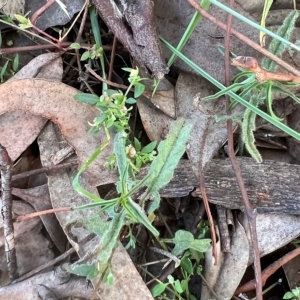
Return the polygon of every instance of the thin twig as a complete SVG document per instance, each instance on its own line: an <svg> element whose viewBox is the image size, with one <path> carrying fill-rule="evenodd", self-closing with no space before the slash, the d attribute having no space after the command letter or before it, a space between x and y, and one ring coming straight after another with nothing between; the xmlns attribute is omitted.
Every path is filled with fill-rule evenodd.
<svg viewBox="0 0 300 300"><path fill-rule="evenodd" d="M215 259L214 264L217 265L218 263L217 243L215 228L213 218L210 209L209 203L206 192L205 185L204 171L202 170L199 177L199 185L202 197L204 203L205 209L208 219L211 232L212 244L212 251L214 259Z"/></svg>
<svg viewBox="0 0 300 300"><path fill-rule="evenodd" d="M274 262L262 271L262 281L263 285L264 285L267 279L273 274L281 267L288 262L297 256L300 255L300 247L297 247L297 248L291 251L276 261ZM251 290L255 289L256 281L252 280L241 286L236 290L235 294L243 293Z"/></svg>
<svg viewBox="0 0 300 300"><path fill-rule="evenodd" d="M39 273L45 269L57 264L72 254L76 252L77 251L73 248L70 248L69 250L57 257L50 261L43 264L29 272L23 275L17 279L12 282L12 284L18 283L27 279ZM92 233L90 234L89 234L80 241L80 244L83 244L87 242L93 238L96 235Z"/></svg>
<svg viewBox="0 0 300 300"><path fill-rule="evenodd" d="M46 3L33 14L30 20L32 24L35 24L38 18L51 6L55 3L55 0L48 0Z"/></svg>
<svg viewBox="0 0 300 300"><path fill-rule="evenodd" d="M2 183L1 182L2 190L2 195L1 199L2 203L1 208L1 213L3 218L3 222L5 245L5 250L8 269L10 279L14 279L18 277L17 261L14 237L14 231L12 215L12 205L11 186L12 166L13 164L11 159L8 154L7 150L0 144L0 168Z"/></svg>
<svg viewBox="0 0 300 300"><path fill-rule="evenodd" d="M112 79L113 68L114 64L116 48L117 44L117 38L114 36L112 48L110 62L109 67L108 80L111 81Z"/></svg>
<svg viewBox="0 0 300 300"><path fill-rule="evenodd" d="M256 227L256 214L249 200L242 176L240 167L236 158L234 149L233 132L233 127L232 120L228 119L227 122L228 146L229 150L229 156L231 160L231 163L236 175L237 180L242 196L249 224L251 238L253 247L254 261L255 276L256 284L256 296L257 300L263 300L262 293L261 269L259 248L258 247L258 243ZM232 15L228 14L226 31L225 42L225 85L229 86L231 81L230 72L230 35L232 23ZM228 95L226 95L226 106L227 114L230 115L230 100ZM230 0L230 7L233 8L234 4L234 0Z"/></svg>
<svg viewBox="0 0 300 300"><path fill-rule="evenodd" d="M151 246L147 248L152 251L163 255L168 257L174 261L174 262L178 264L179 262L180 264L180 259L176 257L176 256L169 252L159 248L153 247L152 248Z"/></svg>
<svg viewBox="0 0 300 300"><path fill-rule="evenodd" d="M0 55L8 54L12 54L21 52L30 51L40 50L49 49L55 49L59 47L55 44L46 44L44 45L40 45L26 46L20 47L4 48L0 48ZM81 48L87 50L91 50L92 46L89 44L81 44ZM73 43L69 42L61 42L61 47L63 48L67 48ZM105 50L110 50L113 48L110 46L104 45L101 47Z"/></svg>
<svg viewBox="0 0 300 300"><path fill-rule="evenodd" d="M74 209L71 207L59 207L61 208L57 208L46 210L33 213L30 213L25 215L19 216L14 219L15 222L20 222L37 217L42 216L40 215L45 215L47 214L60 212L65 211L71 211Z"/></svg>
<svg viewBox="0 0 300 300"><path fill-rule="evenodd" d="M126 90L128 89L128 86L120 84L115 83L111 81L105 79L99 75L94 71L90 68L90 66L86 64L85 66L88 71L96 78L101 81L106 83L111 86L115 86L114 87Z"/></svg>
<svg viewBox="0 0 300 300"><path fill-rule="evenodd" d="M235 30L231 28L230 33L235 36L242 41L253 48L272 60L287 70L295 75L300 77L300 71L285 62L281 59L270 52L242 34ZM187 0L201 15L219 27L226 31L226 24L225 24L218 20L214 17L201 8L198 3L194 0Z"/></svg>
<svg viewBox="0 0 300 300"><path fill-rule="evenodd" d="M78 166L78 162L74 161L72 162L68 162L60 164L47 167L44 167L39 169L27 171L22 173L18 174L12 176L12 181L13 181L31 176L37 175L42 173L46 173L52 171L69 168L71 167Z"/></svg>

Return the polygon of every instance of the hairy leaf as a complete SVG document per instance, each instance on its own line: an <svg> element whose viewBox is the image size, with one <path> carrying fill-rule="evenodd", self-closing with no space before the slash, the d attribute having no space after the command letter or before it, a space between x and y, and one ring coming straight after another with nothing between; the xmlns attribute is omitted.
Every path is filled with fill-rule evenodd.
<svg viewBox="0 0 300 300"><path fill-rule="evenodd" d="M154 159L148 172L149 177L146 182L146 186L148 187L146 191L147 196L157 195L159 190L164 186L169 183L172 178L173 178L174 170L185 151L185 145L189 137L190 132L192 128L192 124L184 124L184 119L179 119L175 125L171 130L166 140L161 142L158 147L158 155ZM152 205L151 212L159 206L159 200L156 196L156 201Z"/></svg>
<svg viewBox="0 0 300 300"><path fill-rule="evenodd" d="M278 29L277 34L278 35L287 40L289 40L291 34L295 27L295 23L299 15L298 10L293 10L287 17L284 21L282 26ZM281 57L282 53L286 50L287 44L280 41L274 38L270 44L270 45L268 50L272 53L278 57ZM275 71L276 67L276 64L270 59L266 57L262 60L262 67L270 71Z"/></svg>

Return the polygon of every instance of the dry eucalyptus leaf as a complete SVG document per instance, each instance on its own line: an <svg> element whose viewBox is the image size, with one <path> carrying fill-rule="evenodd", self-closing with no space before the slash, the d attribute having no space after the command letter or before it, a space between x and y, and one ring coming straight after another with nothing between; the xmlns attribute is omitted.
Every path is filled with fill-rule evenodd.
<svg viewBox="0 0 300 300"><path fill-rule="evenodd" d="M175 90L172 86L172 88L168 90L164 90L156 91L154 95L152 97L152 91L146 91L142 94L149 99L154 105L156 107L166 114L168 116L174 119L176 118L175 105Z"/></svg>
<svg viewBox="0 0 300 300"><path fill-rule="evenodd" d="M143 125L144 129L148 136L151 141L160 141L165 138L169 131L169 127L174 120L168 116L160 110L144 96L142 96L137 102L137 104Z"/></svg>
<svg viewBox="0 0 300 300"><path fill-rule="evenodd" d="M10 111L18 110L47 118L58 124L64 137L74 148L77 154L80 165L86 161L99 145L106 140L105 134L102 132L96 135L91 135L87 133L89 126L88 122L93 122L93 120L98 114L97 108L79 102L73 99L73 96L79 92L75 89L57 81L52 81L37 79L25 79L6 83L0 86L0 92L3 100L0 104L0 114ZM93 185L98 185L115 182L116 178L115 174L106 169L103 165L107 156L112 152L110 143L97 158L86 172L90 183Z"/></svg>
<svg viewBox="0 0 300 300"><path fill-rule="evenodd" d="M19 111L15 111L6 113L0 116L0 126L2 129L0 132L0 138L2 145L4 145L13 161L17 159L36 138L39 133L48 120L40 116L33 116L32 114ZM13 76L8 82L19 79L30 78L34 78L34 77L61 81L63 72L61 57L56 53L48 53L37 56Z"/></svg>
<svg viewBox="0 0 300 300"><path fill-rule="evenodd" d="M4 14L9 16L13 19L15 14L19 14L24 15L25 0L0 0L0 7Z"/></svg>
<svg viewBox="0 0 300 300"><path fill-rule="evenodd" d="M62 9L58 3L55 3L48 8L38 19L35 25L39 28L43 30L53 26L64 25L69 22L73 15L80 11L84 4L86 0L60 0L66 6L66 10L68 14ZM30 12L29 16L31 17L33 13L46 4L48 0L26 0L26 12Z"/></svg>
<svg viewBox="0 0 300 300"><path fill-rule="evenodd" d="M205 169L210 161L227 139L227 130L226 121L222 121L216 122L215 116L224 114L225 110L225 102L223 96L221 99L213 101L204 101L201 99L217 92L217 89L205 79L202 77L185 73L181 73L178 78L175 91L178 117L183 117L187 123L191 123L194 125L189 138L187 151L193 170L197 176Z"/></svg>
<svg viewBox="0 0 300 300"><path fill-rule="evenodd" d="M41 300L36 289L37 285L43 285L50 289L54 293L56 297L60 299L65 297L67 298L72 297L77 297L81 299L90 299L93 293L93 289L91 285L87 283L86 279L82 277L71 276L71 278L62 282L62 278L59 277L57 270L53 270L48 272L38 274L26 280L19 283L0 288L0 296L1 300L12 300L10 299L19 300L29 299L32 300ZM96 297L95 299L100 299Z"/></svg>
<svg viewBox="0 0 300 300"><path fill-rule="evenodd" d="M52 208L49 192L47 184L28 189L24 189L12 188L12 194L18 197L27 202L34 207L36 211L42 211L47 210ZM65 252L66 246L67 241L65 236L55 215L53 214L49 214L45 215L41 215L40 217L48 233L55 245L61 253ZM14 223L17 225L18 223Z"/></svg>
<svg viewBox="0 0 300 300"><path fill-rule="evenodd" d="M54 252L50 247L50 243L44 236L42 232L42 223L38 222L40 223L31 230L19 236L15 240L15 244L17 256L17 262L19 274L22 275L40 266L41 265L50 261L54 258ZM4 249L4 245L0 250L0 269L2 270L1 279L1 286L10 282L8 275L6 258ZM3 299L2 296L5 292L7 287L0 288L0 299ZM10 299L32 299L30 298L23 297L21 298L14 298L12 294Z"/></svg>
<svg viewBox="0 0 300 300"><path fill-rule="evenodd" d="M249 244L245 230L241 224L238 221L236 225L236 230L232 236L231 251L223 254L223 257L217 278L214 283L211 287L218 296L218 299L226 300L230 300L234 294L234 293L242 278L247 267L249 258L249 250L251 253L252 247L250 250ZM206 277L206 273L210 273L215 266L205 264L205 272L204 276ZM209 299L209 293L205 287L204 289L204 293L201 294L201 299L204 300Z"/></svg>

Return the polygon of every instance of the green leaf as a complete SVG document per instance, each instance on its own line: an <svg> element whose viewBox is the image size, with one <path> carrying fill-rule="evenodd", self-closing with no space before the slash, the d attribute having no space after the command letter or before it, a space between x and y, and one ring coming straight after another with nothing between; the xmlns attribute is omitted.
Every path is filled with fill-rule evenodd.
<svg viewBox="0 0 300 300"><path fill-rule="evenodd" d="M14 60L13 59L13 64L12 68L15 73L18 69L19 65L19 54L16 54Z"/></svg>
<svg viewBox="0 0 300 300"><path fill-rule="evenodd" d="M158 149L158 155L154 159L148 172L149 177L146 183L147 188L145 196L149 196L157 194L160 189L164 186L169 183L172 178L173 178L174 170L185 151L185 146L190 134L192 128L192 124L184 124L184 119L179 119L175 124L171 130L165 141L160 142ZM159 203L152 203L152 210L156 209L159 205Z"/></svg>
<svg viewBox="0 0 300 300"><path fill-rule="evenodd" d="M134 97L136 98L140 97L143 93L145 89L145 85L140 83L138 83L134 85Z"/></svg>
<svg viewBox="0 0 300 300"><path fill-rule="evenodd" d="M141 153L145 153L148 154L152 152L155 148L157 144L157 141L153 141L147 145L146 146L142 148Z"/></svg>
<svg viewBox="0 0 300 300"><path fill-rule="evenodd" d="M78 43L72 43L70 46L70 48L77 50L81 49L81 45Z"/></svg>
<svg viewBox="0 0 300 300"><path fill-rule="evenodd" d="M178 279L174 282L174 286L176 290L179 294L183 293L183 289L182 289L180 281Z"/></svg>
<svg viewBox="0 0 300 300"><path fill-rule="evenodd" d="M197 12L195 12L184 33L176 49L180 52L183 48L187 42L191 35L194 31L198 24L201 20L202 19L202 15ZM211 2L208 0L202 0L200 4L201 7L205 10L207 10L210 6ZM168 67L170 67L174 62L176 58L176 54L174 52L168 62Z"/></svg>
<svg viewBox="0 0 300 300"><path fill-rule="evenodd" d="M84 61L90 58L91 56L91 55L90 51L85 51L82 55L80 60L83 61Z"/></svg>
<svg viewBox="0 0 300 300"><path fill-rule="evenodd" d="M1 69L0 75L0 79L2 83L4 80L4 75L6 71L8 66L9 60L7 60Z"/></svg>
<svg viewBox="0 0 300 300"><path fill-rule="evenodd" d="M160 295L165 291L167 284L163 283L160 283L156 285L151 291L151 293L154 298Z"/></svg>
<svg viewBox="0 0 300 300"><path fill-rule="evenodd" d="M181 260L180 264L183 269L188 273L186 274L192 275L193 273L193 266L191 261L189 257L185 257Z"/></svg>
<svg viewBox="0 0 300 300"><path fill-rule="evenodd" d="M284 21L282 26L278 29L277 34L279 36L285 39L286 40L290 40L290 38L291 34L295 27L295 23L299 15L298 10L293 10L287 17ZM272 41L269 46L268 50L272 53L278 57L281 57L287 46L287 44L274 38L273 37ZM262 67L270 71L275 71L276 67L276 64L270 59L266 57L264 57L262 61Z"/></svg>
<svg viewBox="0 0 300 300"><path fill-rule="evenodd" d="M264 27L265 27L265 23L268 13L273 2L273 0L265 0L263 12L261 20L261 26ZM261 31L260 32L260 44L263 48L265 46L264 37L265 37L265 33Z"/></svg>
<svg viewBox="0 0 300 300"><path fill-rule="evenodd" d="M93 105L99 102L99 97L95 95L91 94L84 93L80 93L73 96L74 99L83 103L89 104Z"/></svg>
<svg viewBox="0 0 300 300"><path fill-rule="evenodd" d="M175 234L175 235L174 239L168 240L164 240L167 242L171 242L175 244L175 246L172 252L175 256L179 255L179 254L188 249L192 249L196 250L200 252L205 252L209 249L211 248L211 240L209 239L194 239L194 236L190 232L183 230L178 230Z"/></svg>
<svg viewBox="0 0 300 300"><path fill-rule="evenodd" d="M67 265L66 267L67 271L73 274L75 274L79 276L83 276L88 278L89 279L95 278L99 273L99 272L94 264L90 265L91 264L82 264L78 265Z"/></svg>
<svg viewBox="0 0 300 300"><path fill-rule="evenodd" d="M131 97L127 99L126 98L126 103L129 104L135 104L136 103L136 99L135 99Z"/></svg>
<svg viewBox="0 0 300 300"><path fill-rule="evenodd" d="M295 296L294 295L292 292L288 292L284 294L286 295L283 296L283 299L291 299Z"/></svg>
<svg viewBox="0 0 300 300"><path fill-rule="evenodd" d="M21 15L17 14L15 14L14 17L22 24L28 24L29 20L25 17Z"/></svg>
<svg viewBox="0 0 300 300"><path fill-rule="evenodd" d="M134 138L134 149L135 147L136 151L140 151L141 149L141 144L139 140L135 137Z"/></svg>

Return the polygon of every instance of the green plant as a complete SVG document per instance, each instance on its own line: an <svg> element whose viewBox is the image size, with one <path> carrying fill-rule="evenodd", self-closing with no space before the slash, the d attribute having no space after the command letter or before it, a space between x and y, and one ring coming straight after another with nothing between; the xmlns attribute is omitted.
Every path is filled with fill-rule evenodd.
<svg viewBox="0 0 300 300"><path fill-rule="evenodd" d="M240 96L256 107L265 104L270 115L275 121L282 121L282 119L276 116L272 109L273 95L275 93L280 93L288 95L298 103L300 103L300 99L284 87L295 86L300 85L300 77L298 82L291 82L285 81L285 74L282 75L265 71L266 68L269 71L275 71L276 65L268 59L263 59L262 64L263 69L259 67L256 61L252 58L237 57L232 59L233 65L246 69L246 71L244 70L233 78L233 84L227 88L213 95L207 97L202 100L208 100L215 99L231 91L237 92L241 90ZM255 139L253 133L256 129L255 125L256 113L248 109L246 109L241 119L242 127L242 139L245 144L246 148L251 155L257 162L261 162L262 160L261 156L255 145ZM289 39L299 13L294 9L285 20L283 24L279 29L277 34L284 37L285 39ZM277 56L281 56L286 46L277 40L273 40L268 49ZM233 101L230 108L233 108L237 103L237 101Z"/></svg>
<svg viewBox="0 0 300 300"><path fill-rule="evenodd" d="M300 287L295 287L297 288L293 289L290 291L286 293L285 294L283 298L284 299L300 300Z"/></svg>
<svg viewBox="0 0 300 300"><path fill-rule="evenodd" d="M211 246L210 244L211 240L209 239L205 239L203 234L200 234L197 239L194 239L193 235L189 232L182 230L176 232L174 239L163 239L164 242L168 242L176 244L172 252L175 256L185 251L179 266L181 278L175 280L173 276L169 275L167 284L160 282L151 290L153 297L158 297L158 299L169 299L164 292L166 289L171 290L173 294L178 298L175 299L196 300L196 297L190 293L189 288L189 283L192 276L197 275L202 276L202 267L199 261L204 258L203 253L207 251Z"/></svg>
<svg viewBox="0 0 300 300"><path fill-rule="evenodd" d="M91 133L96 133L103 128L108 139L100 145L89 159L80 169L73 181L73 186L76 191L92 200L90 204L73 208L76 210L94 208L98 211L95 216L85 221L88 229L100 236L102 241L97 263L92 265L77 265L69 270L75 273L91 278L100 273L110 274L107 278L111 280L112 276L110 273L109 262L112 253L118 242L118 237L123 226L129 226L135 223L141 223L155 236L160 235L148 219L147 214L153 212L159 205L160 200L159 189L165 185L172 179L174 170L185 149L185 144L189 136L191 125L185 124L183 120L179 120L169 134L166 140L161 142L158 147L158 155L154 157L154 148L156 144L152 142L147 146L142 148L140 143L136 138L132 146L129 139L130 128L128 124L131 108L127 108L125 104L133 104L137 100L127 97L130 90L134 88L134 97L138 97L145 91L137 69L125 69L129 74L130 85L124 94L120 91L108 90L100 97L89 94L78 94L74 96L76 100L96 106L100 110L100 114L91 125ZM110 142L111 134L115 131L113 155L108 163L112 167L116 164L119 174L119 180L116 184L118 197L110 200L105 200L84 189L79 183L79 177ZM137 180L134 175L143 163L153 160L147 175L141 180ZM142 188L146 189L138 203L131 197ZM105 211L108 216L108 220L101 219L100 214ZM135 240L131 233L129 245L134 246ZM149 209L145 210L145 201L151 199ZM136 156L128 155L133 146Z"/></svg>

